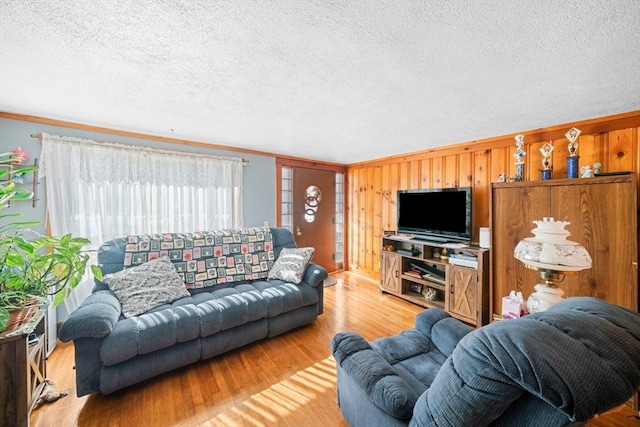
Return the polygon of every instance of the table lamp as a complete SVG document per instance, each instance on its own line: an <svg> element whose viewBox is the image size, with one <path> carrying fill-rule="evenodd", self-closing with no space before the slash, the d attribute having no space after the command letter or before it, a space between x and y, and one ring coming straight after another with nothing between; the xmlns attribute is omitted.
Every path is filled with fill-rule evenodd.
<svg viewBox="0 0 640 427"><path fill-rule="evenodd" d="M527 308L530 313L543 311L563 299L564 291L558 288L558 283L562 282L565 276L578 274L582 270L591 268L592 262L590 255L584 247L578 243L566 239L571 233L564 228L571 223L562 221L554 221L554 218L543 218L543 221L532 221L537 227L531 231L536 237L527 237L519 242L514 251L514 257L520 261L528 268L537 271L543 282L535 285L535 292L527 299Z"/></svg>

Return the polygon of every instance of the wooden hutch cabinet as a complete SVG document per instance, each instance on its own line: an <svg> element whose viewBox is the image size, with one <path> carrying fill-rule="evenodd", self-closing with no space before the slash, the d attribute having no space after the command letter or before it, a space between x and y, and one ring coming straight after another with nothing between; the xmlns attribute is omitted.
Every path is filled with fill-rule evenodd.
<svg viewBox="0 0 640 427"><path fill-rule="evenodd" d="M522 238L533 236L531 231L535 226L532 221L552 216L555 220L571 222L566 228L571 234L568 239L581 243L589 252L593 260L592 268L581 271L578 275L566 276L561 286L566 296L594 296L638 311L638 280L637 273L638 251L637 200L636 178L633 173L627 174L574 179L558 179L543 181L508 183L497 183L492 185L492 266L493 286L492 309L495 316L501 311L501 298L508 295L511 290L520 291L526 299L534 291L533 286L540 280L535 272L528 269L512 255L515 247Z"/></svg>

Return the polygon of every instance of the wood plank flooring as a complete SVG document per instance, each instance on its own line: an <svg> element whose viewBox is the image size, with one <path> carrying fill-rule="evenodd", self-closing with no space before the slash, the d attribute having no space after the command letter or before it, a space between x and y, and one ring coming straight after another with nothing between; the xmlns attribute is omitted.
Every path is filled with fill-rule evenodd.
<svg viewBox="0 0 640 427"><path fill-rule="evenodd" d="M75 379L72 344L59 343L49 359L47 376L55 382L58 390L68 390L70 395L53 403L40 406L31 413L32 427L66 426L151 426L155 427L172 426L347 426L336 404L335 383L335 364L330 351L330 340L337 332L351 330L359 333L368 340L394 334L413 325L414 317L422 308L394 297L379 293L377 282L346 272L332 275L338 283L325 289L325 312L312 324L277 337L261 341L224 355L189 366L107 396L97 394L77 398L75 394ZM588 423L589 427L622 426L640 426L631 408L622 406Z"/></svg>

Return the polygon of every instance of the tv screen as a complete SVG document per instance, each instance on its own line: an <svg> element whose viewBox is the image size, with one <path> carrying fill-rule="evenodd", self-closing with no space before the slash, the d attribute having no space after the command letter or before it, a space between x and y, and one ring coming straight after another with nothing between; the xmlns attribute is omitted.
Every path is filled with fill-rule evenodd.
<svg viewBox="0 0 640 427"><path fill-rule="evenodd" d="M463 242L467 243L471 241L471 223L472 219L471 202L471 187L462 187L458 188L429 189L415 190L402 190L398 191L397 203L398 233L412 234L425 240Z"/></svg>

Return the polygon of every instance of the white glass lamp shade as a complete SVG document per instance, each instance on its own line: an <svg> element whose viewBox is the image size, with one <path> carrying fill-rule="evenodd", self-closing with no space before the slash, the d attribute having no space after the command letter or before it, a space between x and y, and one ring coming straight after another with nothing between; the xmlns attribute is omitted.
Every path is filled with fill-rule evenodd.
<svg viewBox="0 0 640 427"><path fill-rule="evenodd" d="M535 236L526 238L519 242L514 251L514 257L525 264L529 268L536 270L544 283L535 285L535 291L528 299L527 304L528 312L533 313L545 310L562 299L564 292L556 286L555 282L561 282L566 274L576 274L581 270L591 268L592 260L586 249L578 243L566 239L571 234L565 228L570 222L556 221L552 218L543 218L543 221L532 221L538 226L532 231Z"/></svg>
<svg viewBox="0 0 640 427"><path fill-rule="evenodd" d="M586 249L578 243L566 239L571 233L564 229L570 222L556 221L552 218L545 218L541 221L532 221L538 226L531 231L536 237L528 237L519 242L514 251L514 257L529 266L553 271L578 271L591 268L592 260Z"/></svg>

